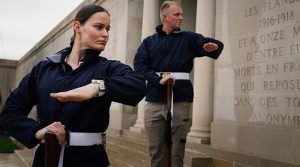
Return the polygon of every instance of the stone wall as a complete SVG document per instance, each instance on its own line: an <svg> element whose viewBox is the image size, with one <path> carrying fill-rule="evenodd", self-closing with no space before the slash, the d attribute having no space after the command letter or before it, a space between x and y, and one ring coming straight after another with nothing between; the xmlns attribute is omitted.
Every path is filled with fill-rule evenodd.
<svg viewBox="0 0 300 167"><path fill-rule="evenodd" d="M4 104L12 89L13 89L13 85L15 80L17 63L19 62L11 60L6 60L0 59L0 112L2 111Z"/></svg>
<svg viewBox="0 0 300 167"><path fill-rule="evenodd" d="M249 1L243 0L217 0L217 38L222 40L225 44L225 48L223 53L216 65L215 76L215 92L214 121L212 125L212 147L225 150L244 154L251 155L293 164L300 164L300 91L300 8L300 0L253 0Z"/></svg>

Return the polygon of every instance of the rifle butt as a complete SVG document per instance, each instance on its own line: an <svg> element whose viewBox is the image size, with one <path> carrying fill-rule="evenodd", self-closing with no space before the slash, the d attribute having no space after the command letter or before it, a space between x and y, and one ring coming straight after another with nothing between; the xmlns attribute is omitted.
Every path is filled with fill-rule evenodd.
<svg viewBox="0 0 300 167"><path fill-rule="evenodd" d="M45 167L57 167L58 165L60 154L61 146L60 146L56 137L54 133L50 132L46 132L45 135L45 139L44 137L45 143Z"/></svg>
<svg viewBox="0 0 300 167"><path fill-rule="evenodd" d="M165 167L171 167L171 148L167 148L165 154Z"/></svg>

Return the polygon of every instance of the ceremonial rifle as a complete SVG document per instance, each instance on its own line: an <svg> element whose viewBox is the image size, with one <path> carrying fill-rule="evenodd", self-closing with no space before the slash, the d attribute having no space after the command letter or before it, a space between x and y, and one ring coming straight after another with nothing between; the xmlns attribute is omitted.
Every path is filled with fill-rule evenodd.
<svg viewBox="0 0 300 167"><path fill-rule="evenodd" d="M55 134L52 132L49 131L45 133L45 139L44 137L45 145L45 167L58 167L59 160L61 147L59 144Z"/></svg>
<svg viewBox="0 0 300 167"><path fill-rule="evenodd" d="M171 167L172 148L172 129L171 125L172 121L172 116L171 112L172 106L173 97L172 99L173 87L173 82L175 82L171 79L170 78L167 82L167 111L168 109L167 117L165 135L166 144L165 161L165 167Z"/></svg>

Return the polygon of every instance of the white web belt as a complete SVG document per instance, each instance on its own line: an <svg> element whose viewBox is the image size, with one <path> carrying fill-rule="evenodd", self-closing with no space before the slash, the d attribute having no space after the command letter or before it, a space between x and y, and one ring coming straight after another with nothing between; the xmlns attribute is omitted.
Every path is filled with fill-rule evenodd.
<svg viewBox="0 0 300 167"><path fill-rule="evenodd" d="M176 80L189 80L189 73L179 72L156 72L157 75L163 77L167 75L171 75L175 77Z"/></svg>
<svg viewBox="0 0 300 167"><path fill-rule="evenodd" d="M71 146L91 146L97 144L97 145L101 144L105 145L105 133L89 133L73 132L69 132L69 141L68 145ZM61 148L59 161L58 166L59 167L63 167L63 162L65 145L64 144Z"/></svg>

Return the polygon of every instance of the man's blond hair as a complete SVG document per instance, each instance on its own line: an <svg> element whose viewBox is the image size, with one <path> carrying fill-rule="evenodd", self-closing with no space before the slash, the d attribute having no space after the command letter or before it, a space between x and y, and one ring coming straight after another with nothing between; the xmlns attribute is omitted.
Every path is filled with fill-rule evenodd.
<svg viewBox="0 0 300 167"><path fill-rule="evenodd" d="M161 23L163 21L162 18L162 16L165 12L171 5L175 5L181 7L181 6L178 2L172 1L164 1L160 8L160 13Z"/></svg>

